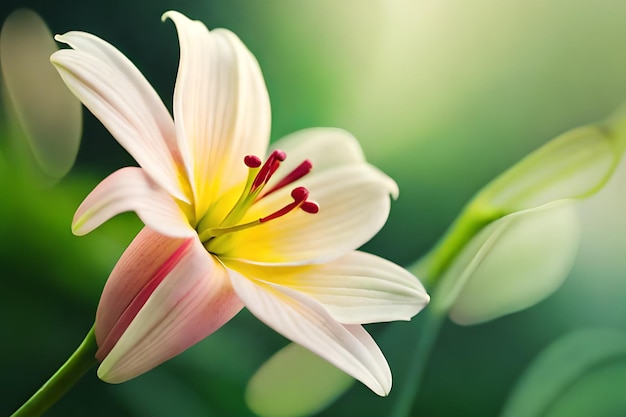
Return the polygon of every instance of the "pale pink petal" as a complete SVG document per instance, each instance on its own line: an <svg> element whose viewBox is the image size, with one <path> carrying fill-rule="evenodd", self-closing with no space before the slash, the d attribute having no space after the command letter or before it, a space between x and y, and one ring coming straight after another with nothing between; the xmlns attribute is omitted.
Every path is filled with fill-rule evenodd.
<svg viewBox="0 0 626 417"><path fill-rule="evenodd" d="M118 50L103 40L91 34L80 32L69 32L63 35L57 35L56 40L70 45L73 49L66 49L58 51L51 56L51 60L70 89L103 124L117 140L149 174L157 182L171 194L184 201L189 202L179 181L180 173L177 164L183 164L177 146L173 120L167 109L154 90L135 66Z"/></svg>
<svg viewBox="0 0 626 417"><path fill-rule="evenodd" d="M196 198L196 213L200 214L224 192L246 180L247 168L243 162L244 155L253 154L262 158L268 146L271 116L268 93L257 61L235 34L221 28L209 32L202 22L190 20L178 12L170 11L162 17L172 19L177 28L180 41L180 62L174 95L174 114L180 148L186 150L187 166Z"/></svg>
<svg viewBox="0 0 626 417"><path fill-rule="evenodd" d="M75 235L83 235L90 232L115 215L128 211L135 211L139 217L147 226L160 233L172 237L188 237L196 235L195 231L189 224L183 212L172 197L149 177L142 168L128 167L117 171L107 177L89 194L78 208L73 220L72 229Z"/></svg>
<svg viewBox="0 0 626 417"><path fill-rule="evenodd" d="M353 251L342 257L326 264L299 266L261 266L238 262L228 262L227 266L246 276L251 276L264 281L291 288L305 294L321 303L331 316L340 323L349 324L361 324L402 320L409 320L427 305L429 297L420 281L405 269L389 261L368 253Z"/></svg>
<svg viewBox="0 0 626 417"><path fill-rule="evenodd" d="M148 228L144 227L127 248L115 266L107 280L100 300L96 316L96 337L98 344L102 349L105 340L121 316L145 284L152 279L166 261L186 240L182 238L172 238L159 234Z"/></svg>
<svg viewBox="0 0 626 417"><path fill-rule="evenodd" d="M282 335L305 347L363 383L379 395L383 396L388 394L391 388L391 373L383 354L369 334L360 325L343 325L334 320L320 303L294 290L247 278L232 270L230 276L235 290L246 306L255 316Z"/></svg>
<svg viewBox="0 0 626 417"><path fill-rule="evenodd" d="M210 250L222 257L257 263L281 263L286 264L321 263L337 258L363 245L377 233L387 220L390 208L390 194L397 190L396 184L388 177L369 165L363 164L350 164L323 171L319 174L305 177L296 184L306 186L310 191L311 199L319 203L320 208L318 214L311 214L298 210L264 224L216 238L209 244ZM250 221L266 216L292 201L288 192L276 192L262 199L250 209L243 222Z"/></svg>
<svg viewBox="0 0 626 417"><path fill-rule="evenodd" d="M219 261L207 252L197 238L185 241L169 259L159 265L154 274L158 275L161 268L165 268L165 275L145 303L102 362L98 370L98 376L106 382L119 383L135 377L149 370L180 353L215 331L232 318L243 306L232 287L226 270ZM147 247L139 255L151 260L162 256L150 247L150 240L146 239L144 243ZM171 249L170 243L164 243L167 249ZM126 279L135 279L131 274ZM146 282L145 277L138 280ZM148 278L148 282L155 277Z"/></svg>

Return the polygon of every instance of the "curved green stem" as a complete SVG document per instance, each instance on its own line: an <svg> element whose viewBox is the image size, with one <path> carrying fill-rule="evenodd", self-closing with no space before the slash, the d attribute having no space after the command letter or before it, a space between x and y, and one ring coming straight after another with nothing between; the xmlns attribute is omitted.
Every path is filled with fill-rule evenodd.
<svg viewBox="0 0 626 417"><path fill-rule="evenodd" d="M391 414L392 417L410 417L411 410L419 389L428 360L435 344L442 324L447 314L445 309L436 308L436 301L441 295L436 294L439 288L436 284L455 258L473 237L486 225L498 217L498 213L482 210L476 205L468 205L436 246L423 258L408 269L421 278L426 287L435 291L430 304L421 314L422 318L419 341L409 364L407 377L402 386Z"/></svg>
<svg viewBox="0 0 626 417"><path fill-rule="evenodd" d="M441 327L446 316L446 312L430 308L426 308L422 313L423 325L421 329L419 342L415 348L415 352L408 366L408 373L406 379L401 385L399 394L390 415L392 417L409 417L418 392L427 363L436 341Z"/></svg>
<svg viewBox="0 0 626 417"><path fill-rule="evenodd" d="M92 327L82 343L70 357L44 385L10 417L35 417L41 415L61 398L91 367L97 363L95 356L97 349L97 345L95 337L94 328Z"/></svg>
<svg viewBox="0 0 626 417"><path fill-rule="evenodd" d="M476 204L472 204L467 206L441 239L435 246L418 264L426 266L422 270L423 276L421 278L427 288L432 288L454 259L465 246L476 234L479 231L488 224L504 214L490 210L482 209ZM419 267L414 266L408 268L414 270Z"/></svg>

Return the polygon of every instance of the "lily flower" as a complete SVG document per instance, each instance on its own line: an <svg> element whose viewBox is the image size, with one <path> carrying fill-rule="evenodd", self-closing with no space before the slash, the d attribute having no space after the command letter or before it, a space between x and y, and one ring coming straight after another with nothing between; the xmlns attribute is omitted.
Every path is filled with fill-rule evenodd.
<svg viewBox="0 0 626 417"><path fill-rule="evenodd" d="M173 117L138 69L117 49L94 35L73 31L55 38L71 47L52 54L51 60L68 86L141 166L125 167L108 176L83 200L74 217L73 232L83 236L120 212L134 211L146 225L126 250L107 281L97 311L95 326L100 379L117 384L142 374L208 336L245 307L274 330L315 353L362 382L379 395L386 395L391 387L391 373L382 352L361 324L397 320L408 320L425 306L429 299L421 283L408 271L380 257L354 250L369 240L386 222L391 198L399 193L394 181L366 162L357 141L344 130L324 128L302 130L283 139L268 151L271 115L268 94L256 59L233 33L223 29L209 30L200 22L191 20L172 10L162 17L174 21L180 39L180 61L173 99Z"/></svg>

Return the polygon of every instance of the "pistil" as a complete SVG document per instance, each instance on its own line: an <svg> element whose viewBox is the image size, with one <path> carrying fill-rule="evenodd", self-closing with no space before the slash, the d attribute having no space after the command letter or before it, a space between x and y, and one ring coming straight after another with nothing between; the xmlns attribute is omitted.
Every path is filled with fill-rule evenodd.
<svg viewBox="0 0 626 417"><path fill-rule="evenodd" d="M279 150L274 150L270 155L265 163L261 169L258 173L252 185L252 192L262 189L267 183L276 171L280 165L280 163L286 159L286 153Z"/></svg>

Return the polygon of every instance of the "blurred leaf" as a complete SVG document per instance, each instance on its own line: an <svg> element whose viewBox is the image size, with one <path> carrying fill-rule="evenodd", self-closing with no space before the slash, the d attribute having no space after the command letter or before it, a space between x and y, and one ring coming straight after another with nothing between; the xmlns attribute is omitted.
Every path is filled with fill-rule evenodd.
<svg viewBox="0 0 626 417"><path fill-rule="evenodd" d="M354 379L303 347L292 343L283 348L268 360L256 373L251 379L246 390L246 402L253 412L263 417L300 417L312 415L331 403L352 385Z"/></svg>
<svg viewBox="0 0 626 417"><path fill-rule="evenodd" d="M0 237L0 264L8 277L25 277L27 285L32 285L37 288L42 285L59 290L95 306L106 278L132 237L140 230L141 224L134 214L128 213L104 225L101 231L84 237L75 237L71 231L72 217L80 201L89 191L95 181L88 177L66 179L55 187L45 188L37 181L23 177L7 169L0 169L0 188L5 198L0 201Z"/></svg>
<svg viewBox="0 0 626 417"><path fill-rule="evenodd" d="M487 321L531 306L548 296L560 286L570 270L577 250L579 238L579 224L572 202L561 201L506 216L492 223L475 236L454 261L443 277L431 307L443 310L450 308L450 316L453 321L467 325Z"/></svg>
<svg viewBox="0 0 626 417"><path fill-rule="evenodd" d="M540 354L526 371L514 389L505 406L501 417L586 417L623 416L626 411L626 397L623 390L626 385L626 334L617 331L593 329L581 331L559 339Z"/></svg>
<svg viewBox="0 0 626 417"><path fill-rule="evenodd" d="M28 142L35 160L46 175L55 179L63 177L73 165L78 151L82 128L82 111L81 104L67 88L50 63L49 56L58 49L45 23L35 12L25 9L14 11L6 20L0 34L0 62L11 105L6 106L13 109Z"/></svg>

